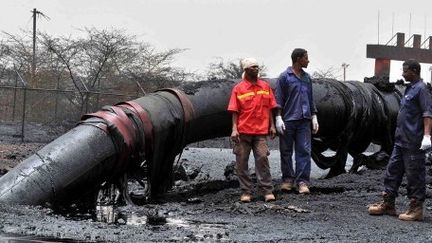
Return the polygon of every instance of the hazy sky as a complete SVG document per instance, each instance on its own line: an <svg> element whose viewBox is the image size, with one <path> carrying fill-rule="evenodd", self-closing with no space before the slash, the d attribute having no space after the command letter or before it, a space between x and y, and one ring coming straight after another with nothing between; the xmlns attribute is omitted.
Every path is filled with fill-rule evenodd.
<svg viewBox="0 0 432 243"><path fill-rule="evenodd" d="M268 76L275 77L291 63L290 56L292 50L297 47L305 48L309 51L310 65L306 71L327 70L332 66L342 80L342 63L349 63L346 73L347 80L360 80L374 75L374 60L366 58L366 44L385 44L397 32L405 32L407 41L409 34L421 34L423 43L424 37L432 35L432 0L407 1L395 0L364 0L360 1L326 0L305 0L301 1L281 0L1 0L0 30L17 35L20 29L32 30L31 9L36 8L51 18L49 21L42 18L38 19L38 30L55 35L77 35L79 28L87 27L106 28L119 28L152 44L161 50L168 48L189 48L177 57L175 64L189 71L203 71L217 56L229 60L252 55L268 67ZM401 62L392 61L391 81L401 78ZM422 64L422 76L426 81L430 81L430 64Z"/></svg>

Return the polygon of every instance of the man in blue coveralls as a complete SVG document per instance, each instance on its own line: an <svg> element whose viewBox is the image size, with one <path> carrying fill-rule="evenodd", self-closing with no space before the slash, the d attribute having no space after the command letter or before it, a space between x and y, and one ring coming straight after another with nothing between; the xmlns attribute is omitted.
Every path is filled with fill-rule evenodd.
<svg viewBox="0 0 432 243"><path fill-rule="evenodd" d="M425 150L431 147L431 138L432 112L431 107L432 103L431 96L427 87L420 77L420 64L415 60L411 59L403 62L403 71L402 75L406 81L411 82L407 86L403 97L400 103L399 113L397 119L397 125L395 133L395 141L393 151L386 169L384 180L384 184L383 201L369 205L368 210L369 214L374 215L396 215L395 201L404 174L406 174L407 183L406 187L407 191L407 195L410 200L409 208L406 212L399 215L399 219L407 221L423 220L423 203L425 199L426 190L425 175Z"/></svg>
<svg viewBox="0 0 432 243"><path fill-rule="evenodd" d="M302 69L309 65L308 54L306 50L301 48L295 48L291 55L292 65L282 72L277 81L275 91L278 108L276 119L276 128L280 136L280 151L282 178L281 191L291 191L296 184L299 194L306 194L310 193L309 189L311 166L311 127L313 135L318 132L317 110L314 103L312 95L312 80L309 74ZM294 172L292 157L293 152L293 147L295 147L295 157L296 164Z"/></svg>

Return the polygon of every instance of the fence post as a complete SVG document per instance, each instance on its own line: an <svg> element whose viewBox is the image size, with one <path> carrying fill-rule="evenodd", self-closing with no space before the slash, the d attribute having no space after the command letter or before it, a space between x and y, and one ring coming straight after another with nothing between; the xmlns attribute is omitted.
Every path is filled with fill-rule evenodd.
<svg viewBox="0 0 432 243"><path fill-rule="evenodd" d="M15 71L16 73L19 78L23 84L24 88L23 89L23 109L22 118L21 135L21 142L24 142L24 132L25 122L26 104L26 99L27 87L26 83L19 74L15 69Z"/></svg>
<svg viewBox="0 0 432 243"><path fill-rule="evenodd" d="M24 86L23 93L24 91L23 98L23 106L22 121L21 136L22 134L21 138L21 142L24 142L24 135L25 121L26 105L26 100L27 88L25 84Z"/></svg>
<svg viewBox="0 0 432 243"><path fill-rule="evenodd" d="M56 92L55 97L55 104L54 119L57 124L58 116L58 104L59 94L60 78L57 78Z"/></svg>
<svg viewBox="0 0 432 243"><path fill-rule="evenodd" d="M15 117L16 105L16 94L17 90L18 74L15 74L15 85L14 89L13 104L12 119L12 121L15 121Z"/></svg>
<svg viewBox="0 0 432 243"><path fill-rule="evenodd" d="M98 86L97 90L98 94L97 92L96 105L96 107L93 107L93 111L94 109L98 110L99 108L100 95L101 89L100 79L98 79L98 83L97 88Z"/></svg>

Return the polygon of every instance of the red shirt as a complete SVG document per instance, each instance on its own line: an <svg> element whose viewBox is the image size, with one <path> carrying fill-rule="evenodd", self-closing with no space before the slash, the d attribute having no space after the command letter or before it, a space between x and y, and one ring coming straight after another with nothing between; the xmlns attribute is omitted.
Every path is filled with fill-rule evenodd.
<svg viewBox="0 0 432 243"><path fill-rule="evenodd" d="M271 88L269 84L263 80L259 80L254 84L244 79L234 87L232 91L228 107L228 111L234 112L238 112L238 123L237 125L239 134L252 134L261 135L268 134L271 109L276 108L277 104Z"/></svg>

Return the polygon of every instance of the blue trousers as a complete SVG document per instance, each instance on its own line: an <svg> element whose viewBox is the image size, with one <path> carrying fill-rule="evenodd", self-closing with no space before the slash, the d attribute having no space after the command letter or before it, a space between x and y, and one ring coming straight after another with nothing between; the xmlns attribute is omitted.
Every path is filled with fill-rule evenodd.
<svg viewBox="0 0 432 243"><path fill-rule="evenodd" d="M309 183L310 179L311 165L311 121L306 119L285 122L285 133L279 137L280 145L281 168L282 174L282 180L285 182L292 182L297 184L301 182ZM295 148L295 169L294 171L292 158L293 152L293 148Z"/></svg>
<svg viewBox="0 0 432 243"><path fill-rule="evenodd" d="M398 197L398 190L402 182L404 174L406 174L407 184L407 196L411 199L416 199L419 201L424 201L426 192L425 176L426 172L425 163L425 152L419 149L406 149L395 145L388 163L385 174L384 181L385 192L395 197Z"/></svg>

